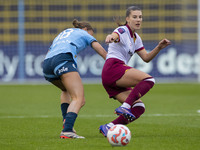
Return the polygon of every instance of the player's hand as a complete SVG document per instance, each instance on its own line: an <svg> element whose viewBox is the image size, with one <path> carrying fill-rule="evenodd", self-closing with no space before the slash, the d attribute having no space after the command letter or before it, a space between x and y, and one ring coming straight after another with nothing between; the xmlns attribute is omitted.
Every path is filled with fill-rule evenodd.
<svg viewBox="0 0 200 150"><path fill-rule="evenodd" d="M107 43L111 43L115 41L114 37L110 34L108 35L107 36L105 42Z"/></svg>
<svg viewBox="0 0 200 150"><path fill-rule="evenodd" d="M158 45L159 48L162 49L166 47L172 43L167 39L164 39L160 41Z"/></svg>

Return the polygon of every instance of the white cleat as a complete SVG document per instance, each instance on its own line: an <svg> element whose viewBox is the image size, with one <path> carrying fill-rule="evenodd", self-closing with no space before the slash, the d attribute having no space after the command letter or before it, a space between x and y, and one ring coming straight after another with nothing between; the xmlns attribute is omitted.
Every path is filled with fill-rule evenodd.
<svg viewBox="0 0 200 150"><path fill-rule="evenodd" d="M77 135L76 133L72 132L61 132L60 137L62 139L85 139L85 137Z"/></svg>

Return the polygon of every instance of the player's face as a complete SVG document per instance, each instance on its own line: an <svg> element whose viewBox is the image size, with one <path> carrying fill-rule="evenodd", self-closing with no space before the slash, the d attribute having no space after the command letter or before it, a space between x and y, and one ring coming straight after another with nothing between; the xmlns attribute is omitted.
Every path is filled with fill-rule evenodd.
<svg viewBox="0 0 200 150"><path fill-rule="evenodd" d="M94 33L93 30L87 30L88 34L89 33L92 37Z"/></svg>
<svg viewBox="0 0 200 150"><path fill-rule="evenodd" d="M139 10L134 10L136 11L131 11L130 15L127 17L126 16L126 20L128 24L132 31L133 31L137 30L141 28L142 20L142 12Z"/></svg>

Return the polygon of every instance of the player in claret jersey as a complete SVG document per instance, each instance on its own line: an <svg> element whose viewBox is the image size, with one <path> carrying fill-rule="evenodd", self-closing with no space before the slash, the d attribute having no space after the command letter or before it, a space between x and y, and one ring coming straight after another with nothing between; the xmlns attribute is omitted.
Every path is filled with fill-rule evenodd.
<svg viewBox="0 0 200 150"><path fill-rule="evenodd" d="M137 119L143 114L145 110L145 106L140 98L144 95L154 86L155 80L153 77L146 73L126 65L133 54L137 53L141 57L144 62L149 62L158 54L160 50L166 47L170 44L170 41L166 39L161 40L158 44L152 51L148 53L145 49L143 45L142 41L140 37L135 31L141 28L142 20L142 13L141 9L135 6L132 6L127 9L126 14L126 23L122 25L120 23L116 18L116 22L119 27L115 29L113 33L107 36L105 42L109 44L107 57L102 72L102 83L110 98L113 98L119 101L122 105L115 109L115 113L120 116L108 124L101 125L99 129L101 133L105 136L107 136L107 133L110 127L116 124L121 124L125 125Z"/></svg>

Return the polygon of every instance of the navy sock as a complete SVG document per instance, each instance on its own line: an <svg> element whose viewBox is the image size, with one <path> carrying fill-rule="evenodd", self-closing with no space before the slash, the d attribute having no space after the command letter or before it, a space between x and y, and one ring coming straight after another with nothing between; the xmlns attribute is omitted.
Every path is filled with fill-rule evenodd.
<svg viewBox="0 0 200 150"><path fill-rule="evenodd" d="M66 115L69 104L67 103L62 103L61 105L61 109L63 118L64 121Z"/></svg>
<svg viewBox="0 0 200 150"><path fill-rule="evenodd" d="M77 114L73 112L68 112L65 117L65 120L63 132L73 132L73 128L75 121L77 117Z"/></svg>

